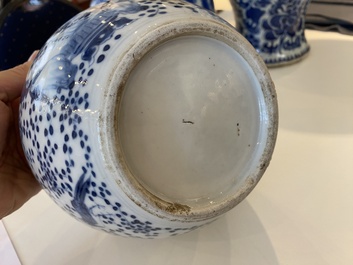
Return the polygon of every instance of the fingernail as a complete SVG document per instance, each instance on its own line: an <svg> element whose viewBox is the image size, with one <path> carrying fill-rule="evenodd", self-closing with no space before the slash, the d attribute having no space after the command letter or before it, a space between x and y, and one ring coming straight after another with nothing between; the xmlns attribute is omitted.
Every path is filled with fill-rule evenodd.
<svg viewBox="0 0 353 265"><path fill-rule="evenodd" d="M28 62L32 62L36 57L39 51L37 50L35 51L31 54L31 55L28 60Z"/></svg>

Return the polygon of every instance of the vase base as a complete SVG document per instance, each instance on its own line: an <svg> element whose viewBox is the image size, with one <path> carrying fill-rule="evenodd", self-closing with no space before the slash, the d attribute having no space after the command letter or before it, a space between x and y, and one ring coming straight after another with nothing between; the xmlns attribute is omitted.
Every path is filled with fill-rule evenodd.
<svg viewBox="0 0 353 265"><path fill-rule="evenodd" d="M298 62L302 60L308 56L310 49L310 47L306 42L301 48L292 52L291 51L285 54L280 53L278 54L268 54L260 52L259 53L260 55L263 59L268 68L272 68L284 66L293 64Z"/></svg>
<svg viewBox="0 0 353 265"><path fill-rule="evenodd" d="M251 69L246 65L246 61L231 47L213 38L195 35L180 37L167 41L146 54L132 72L125 86L119 114L119 125L120 142L126 162L134 178L153 195L165 201L174 202L180 205L198 206L212 203L223 197L247 176L252 166L252 158L256 153L258 143L261 139L260 130L261 104L260 85Z"/></svg>

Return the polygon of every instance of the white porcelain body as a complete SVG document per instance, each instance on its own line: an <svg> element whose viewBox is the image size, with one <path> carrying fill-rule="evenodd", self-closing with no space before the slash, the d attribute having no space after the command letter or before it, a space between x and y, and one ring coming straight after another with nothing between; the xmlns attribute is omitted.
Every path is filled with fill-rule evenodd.
<svg viewBox="0 0 353 265"><path fill-rule="evenodd" d="M20 130L25 154L35 176L47 192L60 207L79 220L101 230L118 235L145 238L157 238L184 233L210 222L232 208L247 196L260 179L269 163L274 148L277 130L277 103L273 84L264 64L250 44L228 24L212 13L182 1L112 1L88 9L72 19L55 33L41 50L28 75L20 107Z"/></svg>

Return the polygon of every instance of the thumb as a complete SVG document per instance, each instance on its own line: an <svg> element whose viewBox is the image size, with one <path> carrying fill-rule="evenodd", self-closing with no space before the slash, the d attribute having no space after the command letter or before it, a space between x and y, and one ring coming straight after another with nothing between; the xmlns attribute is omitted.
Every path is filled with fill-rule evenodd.
<svg viewBox="0 0 353 265"><path fill-rule="evenodd" d="M6 103L10 102L21 95L22 90L26 79L26 76L31 65L38 52L39 51L35 51L31 56L28 61L22 64L10 69L0 72L0 100Z"/></svg>

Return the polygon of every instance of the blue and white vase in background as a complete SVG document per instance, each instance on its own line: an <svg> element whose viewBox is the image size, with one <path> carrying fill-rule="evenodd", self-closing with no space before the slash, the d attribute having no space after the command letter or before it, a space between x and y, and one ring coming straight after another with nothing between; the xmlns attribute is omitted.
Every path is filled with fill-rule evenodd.
<svg viewBox="0 0 353 265"><path fill-rule="evenodd" d="M214 4L213 0L184 0L191 3L192 3L209 10L214 12L215 11ZM109 0L92 0L90 3L90 5L91 7L96 5L100 3L108 1Z"/></svg>
<svg viewBox="0 0 353 265"><path fill-rule="evenodd" d="M191 3L195 4L206 9L213 11L215 11L214 4L213 0L185 0Z"/></svg>
<svg viewBox="0 0 353 265"><path fill-rule="evenodd" d="M278 66L293 63L303 58L308 53L310 48L305 37L305 13L310 0L231 0L235 11L236 27L241 34L255 47L268 66Z"/></svg>
<svg viewBox="0 0 353 265"><path fill-rule="evenodd" d="M44 189L60 207L77 219L95 228L117 235L145 238L160 238L184 233L193 230L214 220L241 202L255 187L269 164L275 144L278 122L276 93L266 66L249 42L231 26L212 12L183 1L175 0L148 1L144 0L111 1L97 5L81 12L62 26L45 44L34 61L28 75L20 106L20 131L24 152L33 173Z"/></svg>

